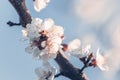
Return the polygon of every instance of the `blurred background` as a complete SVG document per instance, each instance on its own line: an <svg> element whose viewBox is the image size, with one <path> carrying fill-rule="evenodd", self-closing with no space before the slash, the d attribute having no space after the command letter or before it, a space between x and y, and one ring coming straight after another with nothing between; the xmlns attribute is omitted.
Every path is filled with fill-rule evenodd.
<svg viewBox="0 0 120 80"><path fill-rule="evenodd" d="M40 12L38 14L34 9L32 0L26 0L27 6L32 16L32 17L36 18L38 17L42 19L48 18L52 18L55 22L56 25L62 25L65 31L65 38L64 43L67 43L72 40L76 38L80 39L82 43L82 47L90 43L92 47L92 51L95 53L98 48L100 48L102 53L108 57L108 61L107 63L110 68L108 72L104 72L97 68L89 68L85 70L86 75L88 76L89 80L119 80L120 78L120 26L120 4L119 6L120 1L118 0L51 0L47 7ZM35 75L34 70L35 68L40 66L40 62L32 58L32 55L27 54L24 49L27 45L27 43L26 43L21 40L22 36L21 31L23 28L19 26L10 27L5 23L10 20L14 22L19 22L19 17L14 9L8 1L9 0L0 0L0 80L36 80L37 76ZM80 63L78 59L73 58L69 60L77 67L82 67L82 63ZM55 79L56 80L70 80L66 78L61 76ZM53 65L54 65L58 68L57 63L56 65L54 61L52 61Z"/></svg>

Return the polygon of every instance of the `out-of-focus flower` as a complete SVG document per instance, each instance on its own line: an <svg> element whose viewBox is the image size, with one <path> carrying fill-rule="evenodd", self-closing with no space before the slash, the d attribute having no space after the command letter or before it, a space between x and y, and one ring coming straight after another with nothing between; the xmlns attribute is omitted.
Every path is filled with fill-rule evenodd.
<svg viewBox="0 0 120 80"><path fill-rule="evenodd" d="M83 50L82 52L85 53L89 54L90 53L91 45L87 45Z"/></svg>
<svg viewBox="0 0 120 80"><path fill-rule="evenodd" d="M69 43L68 46L68 51L76 50L76 49L80 48L81 42L79 39L75 39Z"/></svg>
<svg viewBox="0 0 120 80"><path fill-rule="evenodd" d="M39 48L36 47L33 52L33 56L35 59L39 59L40 58L41 50L40 52Z"/></svg>
<svg viewBox="0 0 120 80"><path fill-rule="evenodd" d="M38 12L42 10L42 9L46 7L47 3L51 1L49 0L34 0L34 9Z"/></svg>
<svg viewBox="0 0 120 80"><path fill-rule="evenodd" d="M51 66L49 63L50 62L45 62L44 64L43 62L43 67L36 68L35 71L36 75L37 75L39 80L47 80L45 79L50 80L54 80L54 77L57 72L57 69L56 68Z"/></svg>
<svg viewBox="0 0 120 80"><path fill-rule="evenodd" d="M29 45L29 46L25 48L25 51L30 54L32 54L35 48L34 46Z"/></svg>
<svg viewBox="0 0 120 80"><path fill-rule="evenodd" d="M90 54L90 50L91 46L89 45L88 44L85 48L81 48L80 44L81 46L81 44L79 39L76 39L74 40L69 43L66 51L68 51L68 53L71 53L69 54L75 57L80 58L88 56Z"/></svg>
<svg viewBox="0 0 120 80"><path fill-rule="evenodd" d="M108 66L106 66L106 61L105 57L100 54L99 50L98 48L96 55L96 61L97 65L100 69L104 71L108 71L109 67L108 69Z"/></svg>
<svg viewBox="0 0 120 80"><path fill-rule="evenodd" d="M28 36L28 32L27 29L23 29L25 30L22 30L22 33L23 37L27 37Z"/></svg>

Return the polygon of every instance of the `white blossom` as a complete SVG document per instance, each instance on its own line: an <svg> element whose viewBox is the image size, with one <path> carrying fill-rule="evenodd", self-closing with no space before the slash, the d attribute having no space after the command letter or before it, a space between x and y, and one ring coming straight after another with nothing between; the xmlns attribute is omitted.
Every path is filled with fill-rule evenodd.
<svg viewBox="0 0 120 80"><path fill-rule="evenodd" d="M25 51L30 54L32 54L35 48L34 46L29 45L29 46L25 48Z"/></svg>
<svg viewBox="0 0 120 80"><path fill-rule="evenodd" d="M104 71L108 71L109 68L108 67L106 64L106 60L105 57L100 54L99 50L98 48L96 55L97 66L102 70Z"/></svg>
<svg viewBox="0 0 120 80"><path fill-rule="evenodd" d="M36 48L33 53L33 57L36 59L39 59L45 61L49 61L47 60L55 58L55 54L48 54L48 51L44 49L45 50L40 50L37 48Z"/></svg>
<svg viewBox="0 0 120 80"><path fill-rule="evenodd" d="M90 44L88 45L84 48L83 48L82 52L88 54L90 53L91 45Z"/></svg>
<svg viewBox="0 0 120 80"><path fill-rule="evenodd" d="M32 18L31 24L35 25L36 27L40 28L43 21L42 19L38 18Z"/></svg>
<svg viewBox="0 0 120 80"><path fill-rule="evenodd" d="M24 37L26 37L29 38L32 42L35 38L36 39L40 36L39 32L41 31L41 27L42 21L40 18L33 18L31 22L32 23L30 23L26 25L26 29L24 29L22 30L23 36Z"/></svg>
<svg viewBox="0 0 120 80"><path fill-rule="evenodd" d="M23 37L27 37L28 35L28 31L29 30L26 29L22 30L22 33Z"/></svg>
<svg viewBox="0 0 120 80"><path fill-rule="evenodd" d="M39 50L40 49L36 47L33 52L33 56L34 58L39 59L40 57L39 58L41 51Z"/></svg>
<svg viewBox="0 0 120 80"><path fill-rule="evenodd" d="M48 79L49 80L54 80L54 77L57 72L57 69L56 68L51 66L49 63L50 62L45 62L44 60L43 67L36 68L35 71L36 75L37 75L39 80L46 80L47 77Z"/></svg>
<svg viewBox="0 0 120 80"><path fill-rule="evenodd" d="M47 3L51 1L49 0L35 0L34 3L34 9L38 12L42 10L42 9L46 7Z"/></svg>
<svg viewBox="0 0 120 80"><path fill-rule="evenodd" d="M51 28L49 32L48 36L54 36L52 35L56 36L60 36L59 37L63 36L64 32L64 29L60 26L53 25L55 26Z"/></svg>
<svg viewBox="0 0 120 80"><path fill-rule="evenodd" d="M48 18L49 19L45 19L44 24L43 22L41 29L42 27L42 30L48 31L53 25L54 27L54 21L52 19Z"/></svg>
<svg viewBox="0 0 120 80"><path fill-rule="evenodd" d="M26 29L22 30L23 36L27 37L30 43L30 46L26 48L26 52L31 53L32 53L34 58L47 60L53 58L55 58L59 49L60 49L61 44L63 39L62 37L64 33L64 29L60 26L56 26L53 20L49 18L48 18L43 21L42 19L38 18L32 18L32 19L31 23L30 23L26 25ZM45 37L45 36L47 37L45 41L43 40L44 41L39 40L42 38L40 38L41 36ZM42 50L39 50L41 46Z"/></svg>
<svg viewBox="0 0 120 80"><path fill-rule="evenodd" d="M42 41L44 42L41 42L41 47L45 47L46 45L46 41Z"/></svg>
<svg viewBox="0 0 120 80"><path fill-rule="evenodd" d="M71 51L70 52L71 55L75 57L80 58L87 56L90 54L90 45L88 45L84 48L80 48L80 47Z"/></svg>
<svg viewBox="0 0 120 80"><path fill-rule="evenodd" d="M60 37L56 36L50 36L52 37L48 38L47 42L48 48L47 46L48 53L55 53L53 54L57 53L57 52L59 49L62 42L62 39Z"/></svg>
<svg viewBox="0 0 120 80"><path fill-rule="evenodd" d="M49 2L51 1L49 0L43 0L48 3Z"/></svg>
<svg viewBox="0 0 120 80"><path fill-rule="evenodd" d="M69 43L68 46L68 51L70 51L80 48L81 43L79 39L75 39Z"/></svg>

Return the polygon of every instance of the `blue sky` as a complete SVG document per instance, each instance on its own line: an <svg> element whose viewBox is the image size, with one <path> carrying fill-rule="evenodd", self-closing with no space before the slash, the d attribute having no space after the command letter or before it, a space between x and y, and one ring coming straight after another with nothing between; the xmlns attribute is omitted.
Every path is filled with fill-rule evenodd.
<svg viewBox="0 0 120 80"><path fill-rule="evenodd" d="M51 0L51 1L46 8L39 13L38 14L35 10L34 12L32 0L27 0L27 5L30 12L33 17L39 17L43 19L48 18L52 18L55 22L58 25L62 25L65 30L65 38L64 42L67 42L72 40L73 39L78 38L82 40L83 44L92 44L94 53L98 47L102 48L103 52L105 51L111 53L115 51L117 53L119 52L117 48L120 48L119 40L120 40L119 36L117 36L119 33L120 28L113 24L115 23L119 25L117 26L120 26L118 23L120 21L119 19L115 19L119 17L119 7L118 5L116 10L116 7L109 17L102 22L103 18L98 18L95 16L93 16L94 14L94 10L96 10L97 9L93 9L93 13L90 13L91 15L86 14L86 15L81 14L83 13L79 13L80 15L79 17L75 15L73 5L72 5L74 1L72 0ZM22 27L17 26L11 27L10 28L7 24L6 26L6 22L10 20L16 22L18 22L19 18L16 12L9 2L6 0L1 0L0 3L0 8L1 6L0 13L0 80L36 80L37 77L34 72L34 69L40 65L40 62L33 59L32 56L32 55L27 54L24 49L27 45L26 43L21 41L22 35L21 33ZM86 69L85 71L87 75L90 80L106 80L106 79L102 71L101 71L97 68L88 68L90 69ZM80 68L81 63L77 62L78 60L74 59L71 60L73 64L74 63L75 66L79 66ZM57 79L54 80L69 80L65 78L63 78L65 77L61 77ZM114 0L106 0L106 2L109 1L118 2L117 0L113 1ZM117 68L117 71L120 70L118 67L114 66L113 67L113 68ZM101 14L96 14L99 16L103 16L102 12ZM105 4L108 5L107 7L104 8L110 9L109 8L109 4ZM107 27L111 25L112 25L115 27ZM112 37L115 36L111 34L115 34L116 36L117 37ZM118 45L114 45L117 44L114 42L117 42ZM90 17L88 17L92 15L92 18ZM112 80L116 80L118 79L114 79ZM119 63L118 61L116 64ZM79 3L82 4L82 2ZM116 54L117 55L119 56L120 55ZM114 3L109 3L112 4ZM81 7L83 6L78 6ZM114 30L117 29L119 30ZM116 32L118 33L113 33ZM91 0L93 1L95 0Z"/></svg>

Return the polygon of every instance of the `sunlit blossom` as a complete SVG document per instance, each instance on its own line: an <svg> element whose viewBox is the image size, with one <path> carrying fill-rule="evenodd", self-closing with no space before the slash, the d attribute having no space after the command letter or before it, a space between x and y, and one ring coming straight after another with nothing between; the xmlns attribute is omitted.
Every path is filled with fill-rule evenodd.
<svg viewBox="0 0 120 80"><path fill-rule="evenodd" d="M41 30L49 31L48 30L53 26L54 26L54 21L52 19L48 18L49 19L45 19L44 23L42 25Z"/></svg>
<svg viewBox="0 0 120 80"><path fill-rule="evenodd" d="M23 31L22 29L22 33L23 37L27 37L28 36L28 32L25 28Z"/></svg>
<svg viewBox="0 0 120 80"><path fill-rule="evenodd" d="M101 55L99 50L98 48L96 55L96 61L97 65L100 69L104 71L108 71L109 67L108 69L108 66L106 66L106 61L105 57Z"/></svg>
<svg viewBox="0 0 120 80"><path fill-rule="evenodd" d="M44 62L43 65L43 67L36 68L35 71L36 75L38 76L38 80L47 80L45 79L50 80L54 80L54 76L57 72L57 69L56 68L51 66L49 63L50 62Z"/></svg>
<svg viewBox="0 0 120 80"><path fill-rule="evenodd" d="M89 45L86 46L82 48L81 43L79 39L76 39L72 41L68 44L68 49L67 50L70 54L71 55L75 57L80 58L87 56L90 54L90 50L91 46Z"/></svg>
<svg viewBox="0 0 120 80"><path fill-rule="evenodd" d="M80 48L81 43L79 39L75 39L69 43L68 46L68 51L70 51Z"/></svg>
<svg viewBox="0 0 120 80"><path fill-rule="evenodd" d="M50 2L50 0L34 0L34 9L38 12L45 8L46 7L48 2Z"/></svg>

